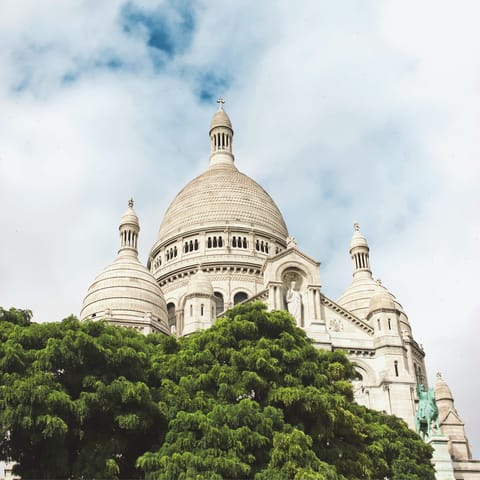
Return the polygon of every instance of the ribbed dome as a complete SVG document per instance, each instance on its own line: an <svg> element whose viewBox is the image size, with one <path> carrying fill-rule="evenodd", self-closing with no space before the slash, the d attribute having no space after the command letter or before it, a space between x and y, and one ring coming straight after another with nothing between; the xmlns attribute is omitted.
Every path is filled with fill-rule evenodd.
<svg viewBox="0 0 480 480"><path fill-rule="evenodd" d="M396 308L393 295L384 287L380 284L378 284L376 290L374 294L371 298L369 308L369 313L380 309L384 309L393 310Z"/></svg>
<svg viewBox="0 0 480 480"><path fill-rule="evenodd" d="M403 311L401 304L395 299L394 295L387 291L386 295L382 294L382 298L373 299L378 293L376 281L372 279L370 275L365 274L364 276L357 275L353 280L351 285L346 289L337 302L339 305L348 310L360 318L365 318L372 309L372 301L374 307L379 303L384 305L388 304L389 307L383 306L378 308L391 308L390 299L393 303L393 306L396 310Z"/></svg>
<svg viewBox="0 0 480 480"><path fill-rule="evenodd" d="M129 206L125 212L122 216L120 222L120 226L125 225L135 225L139 227L139 221L138 217L133 209L133 200L132 198L129 202Z"/></svg>
<svg viewBox="0 0 480 480"><path fill-rule="evenodd" d="M352 249L356 247L367 247L368 249L368 243L366 238L360 232L358 223L354 223L354 232L350 245L350 249Z"/></svg>
<svg viewBox="0 0 480 480"><path fill-rule="evenodd" d="M208 170L188 183L179 193L168 208L159 231L159 241L161 242L197 227L206 226L216 226L224 228L227 224L237 224L252 225L256 228L284 239L288 236L288 231L281 213L270 196L260 185L250 178L237 170L234 164L228 165L211 165Z"/></svg>
<svg viewBox="0 0 480 480"><path fill-rule="evenodd" d="M213 296L214 294L213 288L211 283L207 275L203 271L199 270L194 274L189 283L187 290L187 295L197 294L204 295Z"/></svg>
<svg viewBox="0 0 480 480"><path fill-rule="evenodd" d="M167 310L162 292L155 279L146 268L140 262L136 256L123 253L118 256L116 260L99 274L90 287L84 300L80 317L83 321L88 318L100 319L105 318L113 323L119 322L126 325L130 324L134 325L143 324L148 325L153 322L165 333L169 333L167 322Z"/></svg>
<svg viewBox="0 0 480 480"><path fill-rule="evenodd" d="M232 124L230 119L226 112L221 108L217 110L212 119L210 126L210 132L213 128L218 127L226 127L232 129Z"/></svg>

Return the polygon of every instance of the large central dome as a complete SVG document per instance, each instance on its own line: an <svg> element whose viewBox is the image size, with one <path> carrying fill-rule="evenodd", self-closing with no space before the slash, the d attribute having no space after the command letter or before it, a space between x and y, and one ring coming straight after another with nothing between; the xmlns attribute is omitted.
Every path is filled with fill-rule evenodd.
<svg viewBox="0 0 480 480"><path fill-rule="evenodd" d="M224 226L230 224L239 224L252 225L256 228L272 234L283 239L288 235L287 228L281 213L270 196L261 186L248 176L240 172L233 164L212 164L208 170L191 181L181 190L171 204L167 211L160 228L158 241L162 242L174 236L187 232L200 225L208 226Z"/></svg>

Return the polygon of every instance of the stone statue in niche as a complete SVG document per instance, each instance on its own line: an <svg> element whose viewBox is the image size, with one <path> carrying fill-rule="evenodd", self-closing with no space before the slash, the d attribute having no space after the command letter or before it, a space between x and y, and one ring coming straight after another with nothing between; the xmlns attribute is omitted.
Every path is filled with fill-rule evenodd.
<svg viewBox="0 0 480 480"><path fill-rule="evenodd" d="M297 325L301 327L302 309L302 300L301 295L299 291L295 289L296 285L296 281L291 281L290 286L287 292L286 297L287 307L289 312L295 319Z"/></svg>

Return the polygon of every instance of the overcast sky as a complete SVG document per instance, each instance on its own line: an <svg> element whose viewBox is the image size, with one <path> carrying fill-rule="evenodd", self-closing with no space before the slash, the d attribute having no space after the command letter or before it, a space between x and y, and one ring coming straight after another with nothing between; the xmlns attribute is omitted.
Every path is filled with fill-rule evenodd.
<svg viewBox="0 0 480 480"><path fill-rule="evenodd" d="M144 262L155 240L164 212L179 189L208 166L209 149L208 126L221 94L235 130L234 147L237 167L263 185L283 212L290 234L296 237L300 248L321 262L322 292L336 300L351 282L351 265L348 250L355 220L370 243L372 271L396 296L408 314L416 340L424 345L431 385L438 370L451 387L477 459L480 455L479 381L480 301L478 274L480 270L480 154L479 128L480 112L480 3L476 1L299 1L154 1L100 2L92 0L3 0L0 9L0 200L3 225L0 240L0 306L33 309L35 321L57 321L72 313L78 315L84 295L93 278L116 257L119 219L132 195L141 221L140 254Z"/></svg>

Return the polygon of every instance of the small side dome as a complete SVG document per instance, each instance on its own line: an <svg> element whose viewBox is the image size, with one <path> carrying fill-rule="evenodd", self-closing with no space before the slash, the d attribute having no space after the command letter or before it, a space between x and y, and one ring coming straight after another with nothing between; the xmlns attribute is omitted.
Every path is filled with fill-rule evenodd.
<svg viewBox="0 0 480 480"><path fill-rule="evenodd" d="M448 385L442 377L441 373L437 373L437 378L436 383L434 388L435 396L436 401L448 400L453 402L453 396L451 391Z"/></svg>
<svg viewBox="0 0 480 480"><path fill-rule="evenodd" d="M166 334L170 334L167 321L168 315L163 293L155 279L147 269L135 256L119 255L116 260L99 274L90 287L84 300L80 316L81 320L92 319L104 319L113 324L137 328L145 327L147 332L152 326L154 331L160 331Z"/></svg>
<svg viewBox="0 0 480 480"><path fill-rule="evenodd" d="M213 288L211 282L206 273L199 269L193 276L190 281L187 290L187 295L195 295L210 296L214 296Z"/></svg>
<svg viewBox="0 0 480 480"><path fill-rule="evenodd" d="M119 227L120 239L120 247L117 258L99 274L89 288L83 304L80 316L80 320L93 319L105 319L113 324L134 328L146 333L158 331L169 334L167 309L163 294L156 280L146 267L138 259L137 243L140 226L137 215L133 209L134 202L131 198L128 203L128 209L121 218Z"/></svg>
<svg viewBox="0 0 480 480"><path fill-rule="evenodd" d="M381 284L380 280L377 280L377 286L375 292L370 301L367 317L371 313L376 310L384 309L389 310L395 310L396 308L393 295L384 287Z"/></svg>

